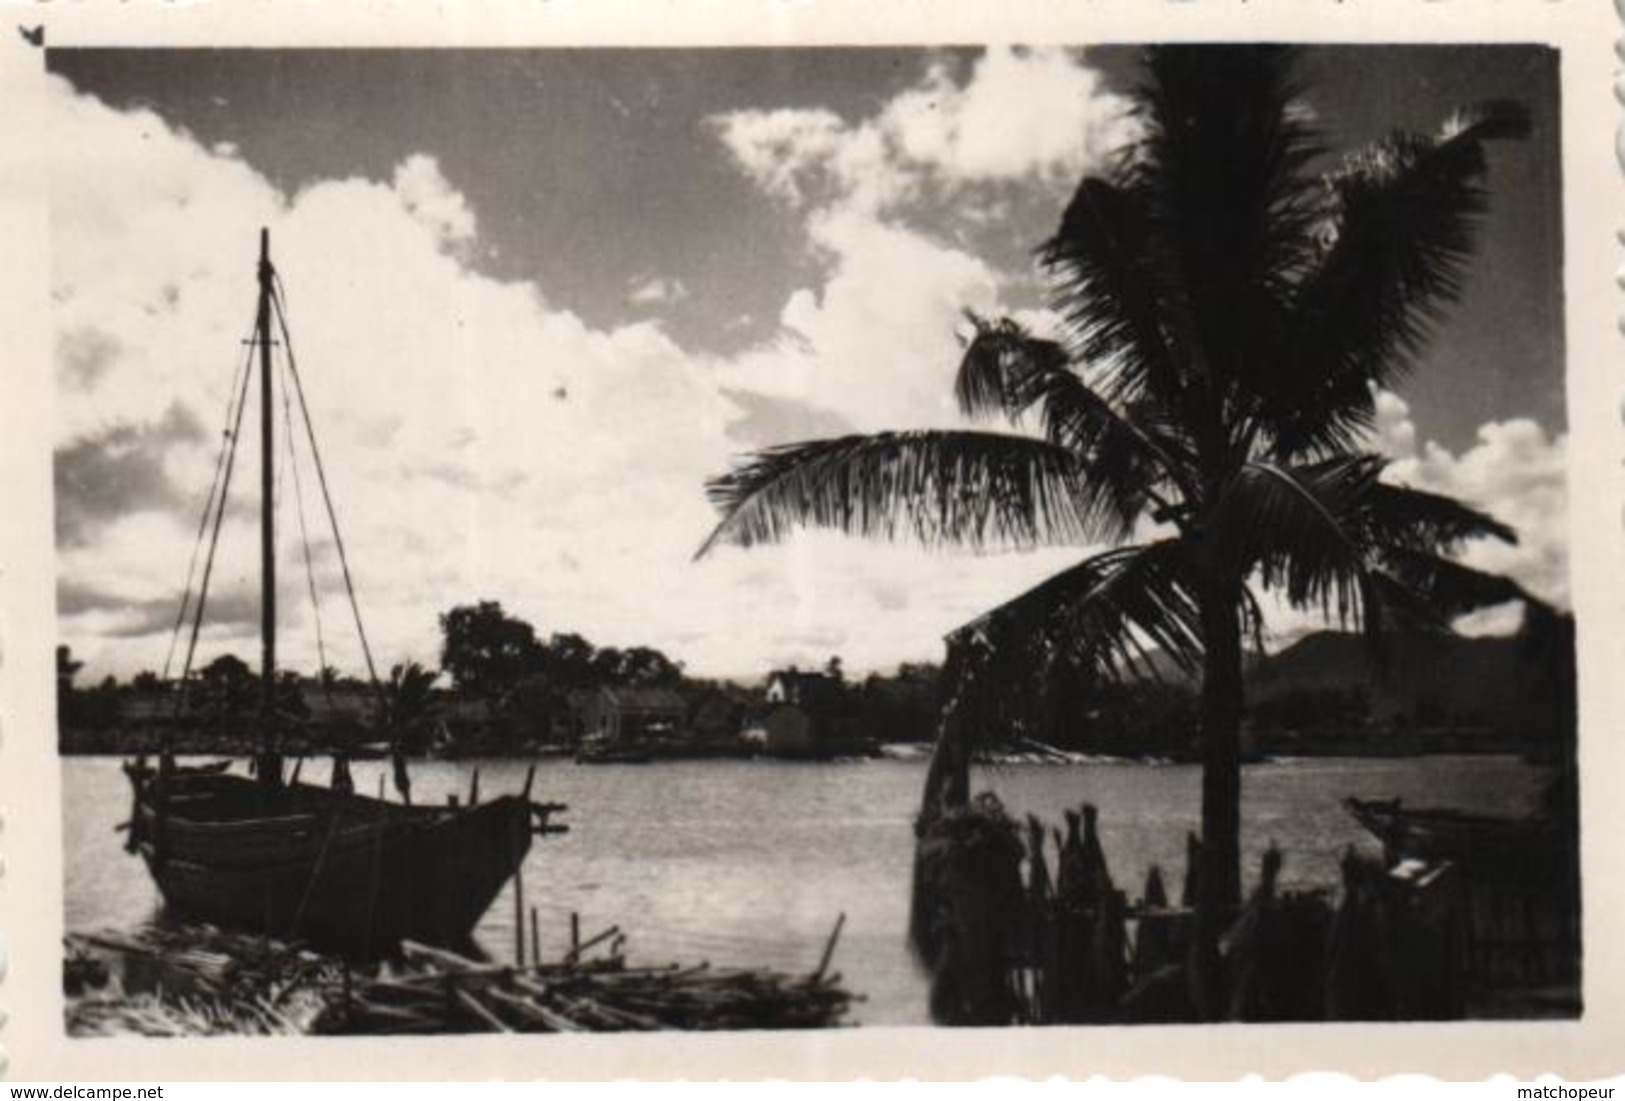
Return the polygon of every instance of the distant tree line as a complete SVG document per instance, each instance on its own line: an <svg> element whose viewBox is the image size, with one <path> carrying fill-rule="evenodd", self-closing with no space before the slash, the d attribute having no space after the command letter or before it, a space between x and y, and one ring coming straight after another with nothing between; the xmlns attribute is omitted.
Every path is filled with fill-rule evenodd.
<svg viewBox="0 0 1625 1101"><path fill-rule="evenodd" d="M507 613L499 602L489 600L455 607L439 617L442 635L441 667L459 691L475 697L493 700L509 699L523 684L540 682L554 691L568 691L607 685L676 685L683 680L683 666L655 648L643 646L599 648L576 633L554 633L544 640L528 622Z"/></svg>
<svg viewBox="0 0 1625 1101"><path fill-rule="evenodd" d="M455 606L439 617L442 639L439 669L408 662L394 666L378 687L328 665L309 677L287 669L279 675L274 706L292 725L321 728L324 736L377 738L381 729L411 752L428 752L438 736L443 751L464 754L522 752L528 746L573 744L580 735L581 696L600 687L655 686L674 689L696 713L709 697L741 730L773 709L762 687L687 676L682 664L651 646L599 647L575 632L542 634L493 600ZM1432 730L1495 733L1500 739L1457 743L1494 748L1516 735L1542 743L1553 729L1573 743L1572 636L1549 630L1559 641L1542 649L1528 640L1505 642L1503 657L1517 662L1478 669L1462 683L1481 686L1489 674L1517 687L1514 701L1486 702L1483 691L1452 690L1442 675L1420 677L1402 687L1334 663L1318 672L1319 682L1277 684L1256 692L1248 714L1256 752L1390 752L1415 746L1394 731ZM1030 750L1032 741L1067 751L1113 756L1191 759L1199 726L1199 699L1190 684L1173 677L1118 681L1052 668L1045 693L1010 713L1008 750ZM177 716L208 747L230 752L229 731L247 729L238 719L257 714L261 699L259 674L230 652L215 657L180 683L145 669L122 684L111 675L87 686L76 682L84 666L65 645L55 653L59 712L69 742L100 752L123 751L133 716ZM931 742L938 737L943 700L940 665L904 662L894 673L848 678L838 655L812 674L819 691L799 704L844 746ZM1437 644L1425 664L1436 672L1457 666ZM328 702L337 695L341 708L366 709L365 723L340 715ZM1383 707L1372 695L1376 684L1386 685Z"/></svg>

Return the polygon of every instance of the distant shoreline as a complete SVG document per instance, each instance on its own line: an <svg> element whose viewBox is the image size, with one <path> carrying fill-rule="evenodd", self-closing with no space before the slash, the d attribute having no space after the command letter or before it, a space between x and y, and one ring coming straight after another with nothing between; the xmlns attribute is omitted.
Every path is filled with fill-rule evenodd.
<svg viewBox="0 0 1625 1101"><path fill-rule="evenodd" d="M494 761L556 760L591 768L681 765L729 760L806 765L848 765L878 763L927 764L932 746L910 742L883 746L873 754L818 757L786 757L763 754L707 755L657 754L636 763L582 763L574 760L574 750L552 747L523 752L446 757L427 755L408 755L411 763L471 764ZM1410 750L1399 746L1390 752L1348 752L1345 746L1332 750L1258 755L1243 763L1249 765L1284 765L1306 760L1388 760L1445 757L1517 757L1534 767L1549 764L1516 747L1496 746L1474 749L1452 748L1432 750ZM1139 765L1149 767L1193 767L1200 762L1193 758L1159 756L1118 756L1061 751L1055 754L1013 751L977 755L973 763L982 767L1036 766L1055 767ZM58 759L125 759L152 754L152 750L104 750L58 751ZM175 753L178 758L248 760L250 753L230 750L213 751L186 746ZM315 758L327 754L307 754Z"/></svg>

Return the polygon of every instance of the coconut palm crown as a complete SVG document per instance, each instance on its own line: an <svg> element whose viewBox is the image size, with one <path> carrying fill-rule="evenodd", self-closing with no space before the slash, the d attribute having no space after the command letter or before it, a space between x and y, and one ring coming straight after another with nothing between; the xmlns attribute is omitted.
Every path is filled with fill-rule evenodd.
<svg viewBox="0 0 1625 1101"><path fill-rule="evenodd" d="M776 447L747 457L707 487L723 518L705 546L773 542L798 525L984 549L1077 544L1087 556L953 636L1006 667L1040 670L1065 662L1121 677L1156 650L1200 674L1203 856L1199 913L1220 921L1240 900L1239 821L1244 638L1259 627L1259 588L1376 635L1387 621L1441 624L1470 609L1523 596L1514 582L1473 571L1448 556L1468 539L1514 539L1504 524L1455 500L1383 481L1384 459L1368 451L1377 395L1410 372L1463 283L1487 200L1485 143L1525 135L1530 119L1517 103L1487 102L1459 111L1433 136L1399 132L1334 162L1301 101L1293 50L1276 47L1181 46L1149 49L1137 98L1138 136L1105 171L1082 179L1051 238L1036 251L1061 322L1057 339L1040 338L1013 321L975 318L954 388L961 410L976 418L1002 418L1014 431L944 430L855 435Z"/></svg>

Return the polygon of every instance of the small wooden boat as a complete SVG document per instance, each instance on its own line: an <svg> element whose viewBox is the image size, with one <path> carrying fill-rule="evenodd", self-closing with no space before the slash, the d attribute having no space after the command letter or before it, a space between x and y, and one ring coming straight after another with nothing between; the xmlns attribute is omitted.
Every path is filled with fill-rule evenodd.
<svg viewBox="0 0 1625 1101"><path fill-rule="evenodd" d="M1530 883L1559 880L1572 862L1569 842L1559 820L1542 816L1509 817L1474 815L1452 809L1414 809L1403 807L1400 800L1363 800L1349 796L1344 804L1357 821L1383 843L1386 859L1391 866L1403 859L1416 859L1431 863L1447 860L1476 880Z"/></svg>
<svg viewBox="0 0 1625 1101"><path fill-rule="evenodd" d="M284 755L311 749L277 710L276 617L272 345L290 345L266 233L262 231L254 344L260 374L262 641L259 711L225 722L227 739L255 746L254 777L229 773L230 762L181 767L166 750L154 768L141 758L125 766L134 797L127 848L143 857L170 913L181 919L290 940L365 958L388 953L404 939L459 948L470 946L473 927L510 877L515 877L535 834L562 832L548 817L563 806L530 801L534 768L520 794L444 807L412 806L406 764L392 728L381 733L392 757L401 803L357 795L349 778L348 761L367 752L362 743L333 749L333 785L324 788L284 775ZM178 624L192 611L191 636L181 683L186 686L208 595L208 583L239 433L226 436L222 479L212 489L205 515L215 526L194 606L189 582ZM371 680L384 700L366 641L331 500L325 501ZM321 467L290 348L285 364L302 412L317 474ZM233 409L240 425L252 372L246 364ZM281 341L273 341L272 314L280 320ZM284 412L291 424L292 406L285 383Z"/></svg>
<svg viewBox="0 0 1625 1101"><path fill-rule="evenodd" d="M652 753L643 746L588 739L581 744L575 755L576 764L636 764L649 763L653 758Z"/></svg>

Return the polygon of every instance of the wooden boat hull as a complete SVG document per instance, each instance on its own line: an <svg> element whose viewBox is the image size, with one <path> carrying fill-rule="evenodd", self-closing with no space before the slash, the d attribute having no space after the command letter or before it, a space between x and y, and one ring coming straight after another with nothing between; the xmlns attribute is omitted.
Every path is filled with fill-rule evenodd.
<svg viewBox="0 0 1625 1101"><path fill-rule="evenodd" d="M1572 850L1558 821L1538 818L1511 818L1471 815L1452 810L1403 808L1398 801L1362 800L1350 797L1344 804L1358 822L1382 842L1390 864L1407 857L1430 861L1449 860L1473 878L1486 881L1508 881L1533 884L1560 881L1574 861Z"/></svg>
<svg viewBox="0 0 1625 1101"><path fill-rule="evenodd" d="M163 897L167 912L179 918L294 941L364 959L389 953L403 939L463 949L472 945L472 930L528 852L532 834L530 802L514 795L466 808L408 807L302 785L267 794L251 779L229 776L189 776L170 780L161 796L154 780L131 779L137 784L133 839Z"/></svg>

